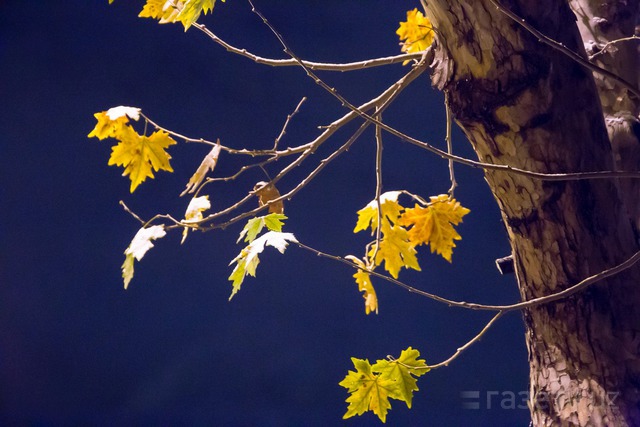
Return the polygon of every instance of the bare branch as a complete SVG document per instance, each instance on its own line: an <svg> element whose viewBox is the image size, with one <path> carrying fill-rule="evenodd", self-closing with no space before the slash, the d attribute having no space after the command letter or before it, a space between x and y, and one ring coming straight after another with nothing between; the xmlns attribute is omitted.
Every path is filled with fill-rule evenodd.
<svg viewBox="0 0 640 427"><path fill-rule="evenodd" d="M626 37L610 41L606 43L601 47L599 51L589 56L589 60L593 60L594 59L600 55L604 54L610 47L618 43L620 43L635 40L640 40L640 36L632 35L634 36Z"/></svg>
<svg viewBox="0 0 640 427"><path fill-rule="evenodd" d="M616 266L602 271L586 278L576 284L558 292L545 296L522 302L508 305L491 305L472 303L452 300L418 289L391 277L374 271L365 271L374 276L387 281L403 288L408 291L447 305L453 307L464 308L474 310L493 311L506 312L525 309L566 298L600 281L618 274L630 268L640 261L640 250L630 257ZM334 260L350 266L357 269L362 269L358 265L342 257L322 252L298 242L298 246L314 253L319 256Z"/></svg>
<svg viewBox="0 0 640 427"><path fill-rule="evenodd" d="M484 327L479 333L464 345L458 348L454 354L450 357L444 361L433 365L430 365L425 368L431 369L435 369L447 366L454 360L463 352L476 342L480 340L482 337L498 319L502 317L506 313L503 311L499 311ZM422 369L420 368L415 368L412 369Z"/></svg>
<svg viewBox="0 0 640 427"><path fill-rule="evenodd" d="M451 127L452 121L451 116L451 112L448 95L448 92L445 91L445 100L446 122L446 134L445 138L447 146L447 153L452 156L452 144ZM454 197L454 191L457 186L454 170L454 163L453 159L448 159L449 172L451 185L447 193L452 197Z"/></svg>
<svg viewBox="0 0 640 427"><path fill-rule="evenodd" d="M382 137L382 130L377 124L375 128L376 150L376 194L375 198L377 206L377 222L375 246L373 254L369 259L371 263L375 264L375 260L380 248L382 220L382 210L380 197L382 192L382 154L383 150ZM382 117L381 110L376 110L376 118L381 121Z"/></svg>
<svg viewBox="0 0 640 427"><path fill-rule="evenodd" d="M302 61L305 66L313 70L334 71L346 72L399 63L413 59L419 59L422 55L419 53L410 53L361 61L346 63L323 63L308 61ZM239 49L227 43L218 37L203 24L193 23L192 25L197 28L218 44L229 52L242 56L260 64L276 67L289 66L299 66L298 60L293 59L276 59L264 58L249 52L245 49Z"/></svg>
<svg viewBox="0 0 640 427"><path fill-rule="evenodd" d="M304 97L303 97L298 104L295 109L292 113L288 115L280 133L274 142L274 146L272 150L276 152L280 141L282 137L286 134L286 130L291 120L298 112L302 105L306 100L308 98Z"/></svg>
<svg viewBox="0 0 640 427"><path fill-rule="evenodd" d="M296 60L314 82L320 86L340 101L342 105L356 113L361 117L379 126L384 130L400 139L425 149L443 158L470 166L487 170L495 170L547 181L562 181L591 179L630 178L640 179L640 171L611 171L577 172L560 173L550 174L530 171L512 167L508 165L499 165L480 162L450 154L427 143L413 138L378 120L369 114L357 108L333 88L329 86L302 62L288 46L282 37L262 14L254 7L252 1L248 0L254 11L263 21L278 39L284 48L286 53ZM414 65L414 69L424 67L427 58L431 56L431 47L424 52L421 61Z"/></svg>
<svg viewBox="0 0 640 427"><path fill-rule="evenodd" d="M124 202L125 201L120 200L119 204L123 207L124 210L143 225L145 224L145 221L143 220L129 208L128 207Z"/></svg>

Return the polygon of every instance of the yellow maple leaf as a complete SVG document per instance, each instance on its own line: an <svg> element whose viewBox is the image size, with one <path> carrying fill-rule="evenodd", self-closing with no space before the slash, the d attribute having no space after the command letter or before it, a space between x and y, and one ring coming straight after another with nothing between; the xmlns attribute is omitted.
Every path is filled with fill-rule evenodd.
<svg viewBox="0 0 640 427"><path fill-rule="evenodd" d="M213 10L216 0L147 0L142 10L138 16L156 19L162 24L167 23L181 22L184 25L185 31L196 21L203 12L206 14Z"/></svg>
<svg viewBox="0 0 640 427"><path fill-rule="evenodd" d="M422 244L429 244L432 252L436 252L451 263L452 249L456 246L453 240L461 240L461 237L453 226L462 222L462 217L469 213L469 209L463 207L455 199L445 195L430 197L430 202L425 208L416 204L414 208L406 209L399 220L399 224L409 227L408 236L409 241L415 246Z"/></svg>
<svg viewBox="0 0 640 427"><path fill-rule="evenodd" d="M434 33L431 23L416 7L415 9L407 12L407 20L401 23L396 33L400 38L403 52L408 53L422 52L426 49L433 43Z"/></svg>
<svg viewBox="0 0 640 427"><path fill-rule="evenodd" d="M401 193L400 191L391 191L383 193L380 197L381 216L383 224L389 224L389 221L395 223L400 215L403 208L397 201L398 197ZM362 230L365 230L371 226L373 236L378 226L378 202L374 199L362 209L357 212L358 216L358 220L355 228L353 232L356 233Z"/></svg>
<svg viewBox="0 0 640 427"><path fill-rule="evenodd" d="M128 123L128 118L125 116L118 117L116 120L112 120L108 115L106 111L95 113L94 116L97 120L97 123L95 127L88 135L89 138L96 137L101 140L110 137L114 137L120 132L122 127Z"/></svg>
<svg viewBox="0 0 640 427"><path fill-rule="evenodd" d="M129 177L131 181L130 191L133 192L140 183L144 181L147 177L154 178L152 169L156 171L163 170L174 172L169 162L171 158L165 150L168 146L177 144L166 132L159 130L148 137L137 134L130 125L125 125L117 136L121 139L118 144L112 148L112 153L107 165L116 165L125 167L123 175Z"/></svg>
<svg viewBox="0 0 640 427"><path fill-rule="evenodd" d="M376 266L380 265L383 261L385 264L385 268L393 277L397 279L401 267L412 268L418 271L422 271L417 260L415 246L409 239L408 233L406 229L400 226L392 226L383 224L382 232L379 249L376 250L377 243L372 244L371 248L368 254L370 258L375 256L374 262Z"/></svg>
<svg viewBox="0 0 640 427"><path fill-rule="evenodd" d="M160 23L171 23L176 21L176 18L183 6L183 2L179 0L147 0L138 16L143 17L156 19L160 21Z"/></svg>
<svg viewBox="0 0 640 427"><path fill-rule="evenodd" d="M373 312L378 313L378 302L376 293L371 281L370 274L363 270L359 270L353 275L359 288L359 291L364 292L363 297L365 300L365 311L367 315Z"/></svg>

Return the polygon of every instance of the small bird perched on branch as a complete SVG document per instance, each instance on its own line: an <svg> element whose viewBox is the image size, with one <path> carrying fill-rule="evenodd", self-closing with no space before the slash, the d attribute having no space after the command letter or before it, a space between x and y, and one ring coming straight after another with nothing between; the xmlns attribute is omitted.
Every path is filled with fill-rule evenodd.
<svg viewBox="0 0 640 427"><path fill-rule="evenodd" d="M259 205L262 206L267 205L271 201L280 197L280 193L274 185L267 182L261 181L256 183L253 189L255 193L259 198ZM269 207L269 213L275 213L284 214L284 208L283 201L281 200L268 205Z"/></svg>

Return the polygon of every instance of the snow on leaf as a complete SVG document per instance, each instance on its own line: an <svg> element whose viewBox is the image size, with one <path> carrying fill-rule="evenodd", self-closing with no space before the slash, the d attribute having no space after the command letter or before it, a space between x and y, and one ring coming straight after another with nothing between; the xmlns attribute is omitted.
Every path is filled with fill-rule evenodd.
<svg viewBox="0 0 640 427"><path fill-rule="evenodd" d="M126 116L127 117L136 121L138 121L140 116L140 108L123 106L119 106L117 107L113 107L106 111L106 115L113 121Z"/></svg>
<svg viewBox="0 0 640 427"><path fill-rule="evenodd" d="M434 37L434 32L432 28L431 22L416 8L407 12L407 21L401 22L396 34L400 37L403 52L408 53L421 52L427 49L433 43ZM405 64L409 61L405 61Z"/></svg>
<svg viewBox="0 0 640 427"><path fill-rule="evenodd" d="M114 137L119 134L122 128L128 122L128 118L125 115L115 120L111 120L105 111L102 112L96 113L93 116L97 119L97 123L93 130L88 134L88 138L97 137L100 141L109 137Z"/></svg>
<svg viewBox="0 0 640 427"><path fill-rule="evenodd" d="M110 137L118 137L119 134L124 126L129 122L129 118L136 120L138 120L140 115L140 109L133 107L118 106L105 111L93 114L97 121L97 123L93 130L88 134L88 137L96 137L101 140Z"/></svg>
<svg viewBox="0 0 640 427"><path fill-rule="evenodd" d="M143 182L147 177L154 178L152 169L156 171L162 170L173 172L169 162L171 158L165 150L168 146L177 144L166 132L159 130L148 137L137 134L129 125L123 127L118 136L121 140L116 146L112 147L112 153L107 165L112 165L123 166L125 169L123 175L129 177L131 181L130 192L133 192L139 184Z"/></svg>
<svg viewBox="0 0 640 427"><path fill-rule="evenodd" d="M397 201L398 197L401 193L400 191L391 191L383 193L380 197L380 203L383 223L386 222L391 221L395 223L400 214L402 207ZM362 209L357 212L358 216L358 220L355 228L354 233L365 230L371 226L372 234L373 235L378 226L378 204L376 200L373 200Z"/></svg>
<svg viewBox="0 0 640 427"><path fill-rule="evenodd" d="M192 198L186 210L185 214L185 218L180 222L185 223L196 223L203 220L203 211L207 210L211 208L211 204L207 195L203 196ZM183 228L183 237L181 241L181 245L185 241L189 231L188 227Z"/></svg>
<svg viewBox="0 0 640 427"><path fill-rule="evenodd" d="M208 195L193 198L190 202L186 210L185 215L185 219L181 222L197 222L203 220L203 211L210 209L211 205Z"/></svg>
<svg viewBox="0 0 640 427"><path fill-rule="evenodd" d="M183 196L186 194L195 192L202 182L208 172L211 172L215 169L221 149L220 141L218 140L216 144L212 149L205 157L187 184L185 190L179 196Z"/></svg>
<svg viewBox="0 0 640 427"><path fill-rule="evenodd" d="M462 239L453 226L459 224L464 216L469 213L469 209L463 207L454 199L446 195L432 196L429 205L422 207L416 204L414 208L406 209L398 223L410 228L409 233L409 239L413 245L429 244L432 252L439 254L448 261L451 262L452 251L455 246L454 240Z"/></svg>
<svg viewBox="0 0 640 427"><path fill-rule="evenodd" d="M338 384L346 388L351 395L346 400L349 405L342 419L347 419L356 415L361 415L365 412L370 410L379 417L382 422L386 422L387 413L391 406L389 400L389 387L393 387L393 381L388 379L383 378L379 375L373 372L369 361L355 358L351 359L357 371L348 371L347 376Z"/></svg>
<svg viewBox="0 0 640 427"><path fill-rule="evenodd" d="M127 289L128 285L133 277L134 271L134 257L138 262L143 258L147 251L154 246L152 240L158 239L163 237L167 234L162 224L145 228L142 228L138 231L125 251L125 260L122 266L122 274L124 281L124 288Z"/></svg>
<svg viewBox="0 0 640 427"><path fill-rule="evenodd" d="M246 275L250 275L255 277L255 273L259 260L258 255L263 252L265 246L271 246L277 249L281 253L283 254L289 242L298 242L293 233L270 231L252 241L248 246L243 249L237 257L232 260L230 264L237 263L228 280L232 281L233 288L229 300L239 291L242 283Z"/></svg>
<svg viewBox="0 0 640 427"><path fill-rule="evenodd" d="M375 256L374 262L376 266L385 263L385 268L393 277L397 279L401 267L412 268L420 272L421 270L417 260L415 247L409 240L408 234L407 230L400 226L391 226L383 223L382 232L383 237L381 238L379 249L376 250L377 244L373 243L368 255L371 257Z"/></svg>

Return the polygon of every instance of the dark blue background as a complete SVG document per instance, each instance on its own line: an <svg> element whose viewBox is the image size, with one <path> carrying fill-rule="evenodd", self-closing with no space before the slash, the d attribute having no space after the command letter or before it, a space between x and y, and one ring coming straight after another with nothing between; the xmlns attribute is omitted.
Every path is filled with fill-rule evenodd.
<svg viewBox="0 0 640 427"><path fill-rule="evenodd" d="M182 247L178 232L161 239L137 267L130 289L124 292L120 275L123 253L139 226L117 203L122 199L144 219L161 212L181 217L189 200L177 197L208 148L181 143L170 149L175 174L160 172L131 195L121 169L107 166L111 143L85 138L95 123L92 113L119 105L135 105L164 126L193 137L216 138L233 147L269 147L302 95L309 98L282 143L297 145L309 141L346 110L296 68L269 68L229 54L197 31L136 18L143 1L79 1L56 2L0 0L0 422L4 424L185 424L285 426L372 425L376 420L371 413L342 422L347 392L337 384L351 367L350 356L375 360L413 345L432 364L445 359L481 329L491 314L446 307L379 280L374 281L380 301L380 314L365 316L362 299L347 267L292 247L282 256L269 248L262 256L257 279L249 278L231 303L228 263L242 248L235 243L240 223L223 232L192 234ZM527 389L527 363L520 315L514 312L500 321L485 337L451 365L422 377L411 410L395 400L388 425L527 425L527 409L500 409L500 401ZM301 57L321 61L350 61L399 53L396 26L418 2L382 0L305 1L257 1L257 5ZM499 277L493 260L510 252L497 208L479 171L457 166L458 199L472 210L459 229L463 237L450 264L424 250L420 256L422 274L403 271L400 278L415 286L453 299L491 303L514 302L518 297L513 277ZM374 142L371 130L287 205L287 229L308 245L337 255L362 255L368 235L352 233L358 210L374 197ZM448 190L447 163L387 135L384 154L384 190L405 189L428 197ZM384 117L390 125L443 147L445 117L441 99L425 75L403 94ZM243 0L228 0L202 21L225 40L263 56L284 57L280 46ZM320 75L355 104L369 100L405 73L408 67L395 65L373 70ZM209 186L213 208L222 208L245 194L262 176L255 172L233 185ZM357 128L353 123L283 181L282 190L289 189ZM481 410L464 409L461 391L478 390ZM238 159L222 155L217 175L235 172ZM473 156L460 132L455 132L455 152Z"/></svg>

